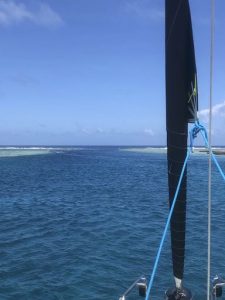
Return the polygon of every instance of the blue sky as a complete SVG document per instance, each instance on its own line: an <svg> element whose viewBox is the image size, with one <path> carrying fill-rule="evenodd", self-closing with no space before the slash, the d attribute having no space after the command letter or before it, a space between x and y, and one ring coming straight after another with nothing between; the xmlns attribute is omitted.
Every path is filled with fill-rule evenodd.
<svg viewBox="0 0 225 300"><path fill-rule="evenodd" d="M164 47L164 0L16 0L0 0L0 34L1 38L0 49L1 53L0 86L0 144L71 145L164 145L166 141L165 116ZM191 7L198 73L200 117L206 125L209 93L209 63L210 1L194 0L190 0ZM225 0L216 0L216 23L213 110L213 140L215 144L225 144L225 16Z"/></svg>

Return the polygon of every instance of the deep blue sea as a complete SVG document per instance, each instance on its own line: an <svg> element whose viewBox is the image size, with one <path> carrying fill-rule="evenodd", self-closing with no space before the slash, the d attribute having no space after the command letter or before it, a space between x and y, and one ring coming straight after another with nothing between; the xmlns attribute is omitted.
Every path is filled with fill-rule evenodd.
<svg viewBox="0 0 225 300"><path fill-rule="evenodd" d="M102 300L118 300L120 296L136 278L144 274L149 278L168 213L167 175L166 154L155 151L151 152L125 151L119 147L82 147L76 148L55 149L45 153L26 153L11 155L11 150L6 150L5 155L0 156L0 206L1 210L0 227L0 300L26 300ZM208 164L206 155L193 155L188 166L188 199L186 257L184 285L191 289L197 300L206 299L207 229L207 178ZM225 275L225 185L217 171L213 167L212 218L212 276L218 274ZM152 299L164 299L164 291L173 285L169 232L161 257L152 292ZM218 160L225 171L225 157L219 155ZM128 299L141 299L135 291Z"/></svg>

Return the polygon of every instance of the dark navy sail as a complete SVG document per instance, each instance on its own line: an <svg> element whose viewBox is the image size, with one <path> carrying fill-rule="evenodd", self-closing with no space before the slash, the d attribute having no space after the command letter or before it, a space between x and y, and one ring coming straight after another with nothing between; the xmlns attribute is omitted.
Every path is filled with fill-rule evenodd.
<svg viewBox="0 0 225 300"><path fill-rule="evenodd" d="M166 111L167 123L168 173L169 195L169 200L170 206L173 199L181 171L187 152L187 142L188 122L194 122L197 118L197 108L198 104L197 97L197 80L192 28L189 4L188 0L165 0L166 18L166 34L165 38L166 48ZM182 280L184 269L185 245L186 202L186 170L185 173L175 207L171 221L171 244L172 250L173 270L175 278Z"/></svg>

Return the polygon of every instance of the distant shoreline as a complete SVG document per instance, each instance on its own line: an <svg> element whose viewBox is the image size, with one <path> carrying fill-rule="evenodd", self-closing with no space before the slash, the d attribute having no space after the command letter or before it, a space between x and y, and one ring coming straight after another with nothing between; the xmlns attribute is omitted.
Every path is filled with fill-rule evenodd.
<svg viewBox="0 0 225 300"><path fill-rule="evenodd" d="M152 147L132 147L122 148L119 150L124 151L141 153L167 153L167 147L154 147L150 146ZM221 146L219 147L212 147L212 150L215 155L225 155L225 147L221 147ZM193 153L196 154L208 154L208 150L204 147L193 147Z"/></svg>
<svg viewBox="0 0 225 300"><path fill-rule="evenodd" d="M93 147L100 147L98 148L105 147L109 147L132 148L165 148L168 146L164 145L119 145L121 144L115 145L94 145L96 144L90 145L68 145L59 145L61 144L55 145L50 145L52 144L46 145L41 145L33 144L31 145L25 144L23 145L0 145L0 149L42 149L51 148L55 149L56 148L68 148ZM215 149L224 149L225 151L225 145L213 145L212 148ZM204 145L200 145L195 147L193 148L205 148Z"/></svg>
<svg viewBox="0 0 225 300"><path fill-rule="evenodd" d="M68 151L96 150L102 151L100 150L114 149L119 151L139 153L144 153L149 154L147 153L158 154L167 154L167 146L0 146L0 157L10 157L23 156L42 155L54 153L62 153ZM193 153L196 155L206 155L209 151L204 147L198 146L200 147L193 147ZM225 155L225 146L219 146L217 147L212 147L213 153L221 156Z"/></svg>

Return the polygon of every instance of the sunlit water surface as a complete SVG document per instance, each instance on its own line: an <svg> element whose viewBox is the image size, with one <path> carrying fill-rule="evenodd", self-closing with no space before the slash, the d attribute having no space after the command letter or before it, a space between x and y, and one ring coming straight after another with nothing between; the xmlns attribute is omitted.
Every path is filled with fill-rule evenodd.
<svg viewBox="0 0 225 300"><path fill-rule="evenodd" d="M166 155L165 151L126 151L118 147L84 147L82 148L36 149L3 149L5 155L0 155L0 205L1 209L0 228L0 299L30 300L41 299L63 299L86 300L117 299L138 276L144 274L149 278L168 213L167 174ZM207 228L207 155L198 155L192 157L188 167L188 201L187 224L187 242L184 284L191 289L197 300L206 299ZM212 249L212 275L220 274L225 275L225 257L224 253L225 237L225 186L217 171L213 168ZM164 299L164 290L173 285L169 233L161 257L152 292L153 299ZM225 171L225 158L221 155L218 159ZM135 292L129 299L139 299ZM17 155L12 155L11 151L17 151Z"/></svg>

